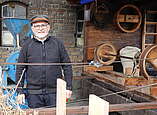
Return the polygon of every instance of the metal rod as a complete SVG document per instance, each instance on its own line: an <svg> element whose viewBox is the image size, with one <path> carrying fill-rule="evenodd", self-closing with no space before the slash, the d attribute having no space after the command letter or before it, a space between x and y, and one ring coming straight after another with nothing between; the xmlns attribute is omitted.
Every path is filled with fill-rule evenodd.
<svg viewBox="0 0 157 115"><path fill-rule="evenodd" d="M106 55L112 56L116 56L122 58L133 59L135 58L124 56L118 55L107 53Z"/></svg>

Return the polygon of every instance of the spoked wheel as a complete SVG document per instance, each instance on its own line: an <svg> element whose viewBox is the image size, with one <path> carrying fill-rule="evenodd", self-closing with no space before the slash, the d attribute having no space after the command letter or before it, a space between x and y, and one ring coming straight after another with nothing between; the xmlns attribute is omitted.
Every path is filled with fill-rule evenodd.
<svg viewBox="0 0 157 115"><path fill-rule="evenodd" d="M116 22L118 26L122 31L127 32L134 32L138 29L139 29L140 26L142 21L142 15L140 11L136 6L131 4L126 4L128 5L125 5L118 10L116 18Z"/></svg>
<svg viewBox="0 0 157 115"><path fill-rule="evenodd" d="M151 80L151 76L156 76L157 74L157 45L152 45L147 47L146 47L142 53L141 52L140 61L140 67L141 73L145 78L149 80L150 78Z"/></svg>
<svg viewBox="0 0 157 115"><path fill-rule="evenodd" d="M108 65L114 62L116 58L116 56L117 54L115 49L113 45L109 44L103 44L99 46L96 51L96 57L97 61L101 63L101 64Z"/></svg>

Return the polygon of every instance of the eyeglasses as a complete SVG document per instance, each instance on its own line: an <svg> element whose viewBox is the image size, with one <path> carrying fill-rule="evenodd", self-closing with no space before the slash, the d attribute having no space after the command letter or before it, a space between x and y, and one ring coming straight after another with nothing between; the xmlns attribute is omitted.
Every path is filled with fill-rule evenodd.
<svg viewBox="0 0 157 115"><path fill-rule="evenodd" d="M46 29L49 24L42 24L40 25L34 25L32 26L36 29L41 29L39 28Z"/></svg>

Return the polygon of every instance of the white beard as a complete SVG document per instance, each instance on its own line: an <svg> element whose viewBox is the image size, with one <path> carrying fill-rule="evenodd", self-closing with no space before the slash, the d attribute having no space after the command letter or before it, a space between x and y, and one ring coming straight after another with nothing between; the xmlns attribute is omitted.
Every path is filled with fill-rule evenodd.
<svg viewBox="0 0 157 115"><path fill-rule="evenodd" d="M42 39L46 38L48 35L48 33L34 33L34 36L38 37L36 38Z"/></svg>

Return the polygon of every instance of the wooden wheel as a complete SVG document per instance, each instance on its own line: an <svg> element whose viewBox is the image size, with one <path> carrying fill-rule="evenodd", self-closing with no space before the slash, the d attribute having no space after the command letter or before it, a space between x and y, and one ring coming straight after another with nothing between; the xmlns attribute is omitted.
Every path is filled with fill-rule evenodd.
<svg viewBox="0 0 157 115"><path fill-rule="evenodd" d="M108 26L110 22L112 19L111 20L111 15L110 10L107 4L108 3L104 3L103 2L96 4L92 4L91 7L91 21L95 26L100 28L103 29Z"/></svg>
<svg viewBox="0 0 157 115"><path fill-rule="evenodd" d="M114 62L116 58L116 53L117 55L115 48L114 49L113 45L109 44L103 44L99 46L96 51L96 57L97 61L101 63L101 64L108 65Z"/></svg>
<svg viewBox="0 0 157 115"><path fill-rule="evenodd" d="M157 45L152 45L147 47L146 47L142 53L141 52L140 61L140 67L141 73L145 78L149 80L150 78L150 76L154 76L150 74L152 74L150 71L153 71L153 74L157 73L156 72L155 70L157 70Z"/></svg>
<svg viewBox="0 0 157 115"><path fill-rule="evenodd" d="M136 6L131 4L126 4L128 5L125 5L118 10L116 18L116 22L118 26L122 31L127 32L134 32L138 29L139 29L140 26L142 21L142 15L140 11Z"/></svg>

